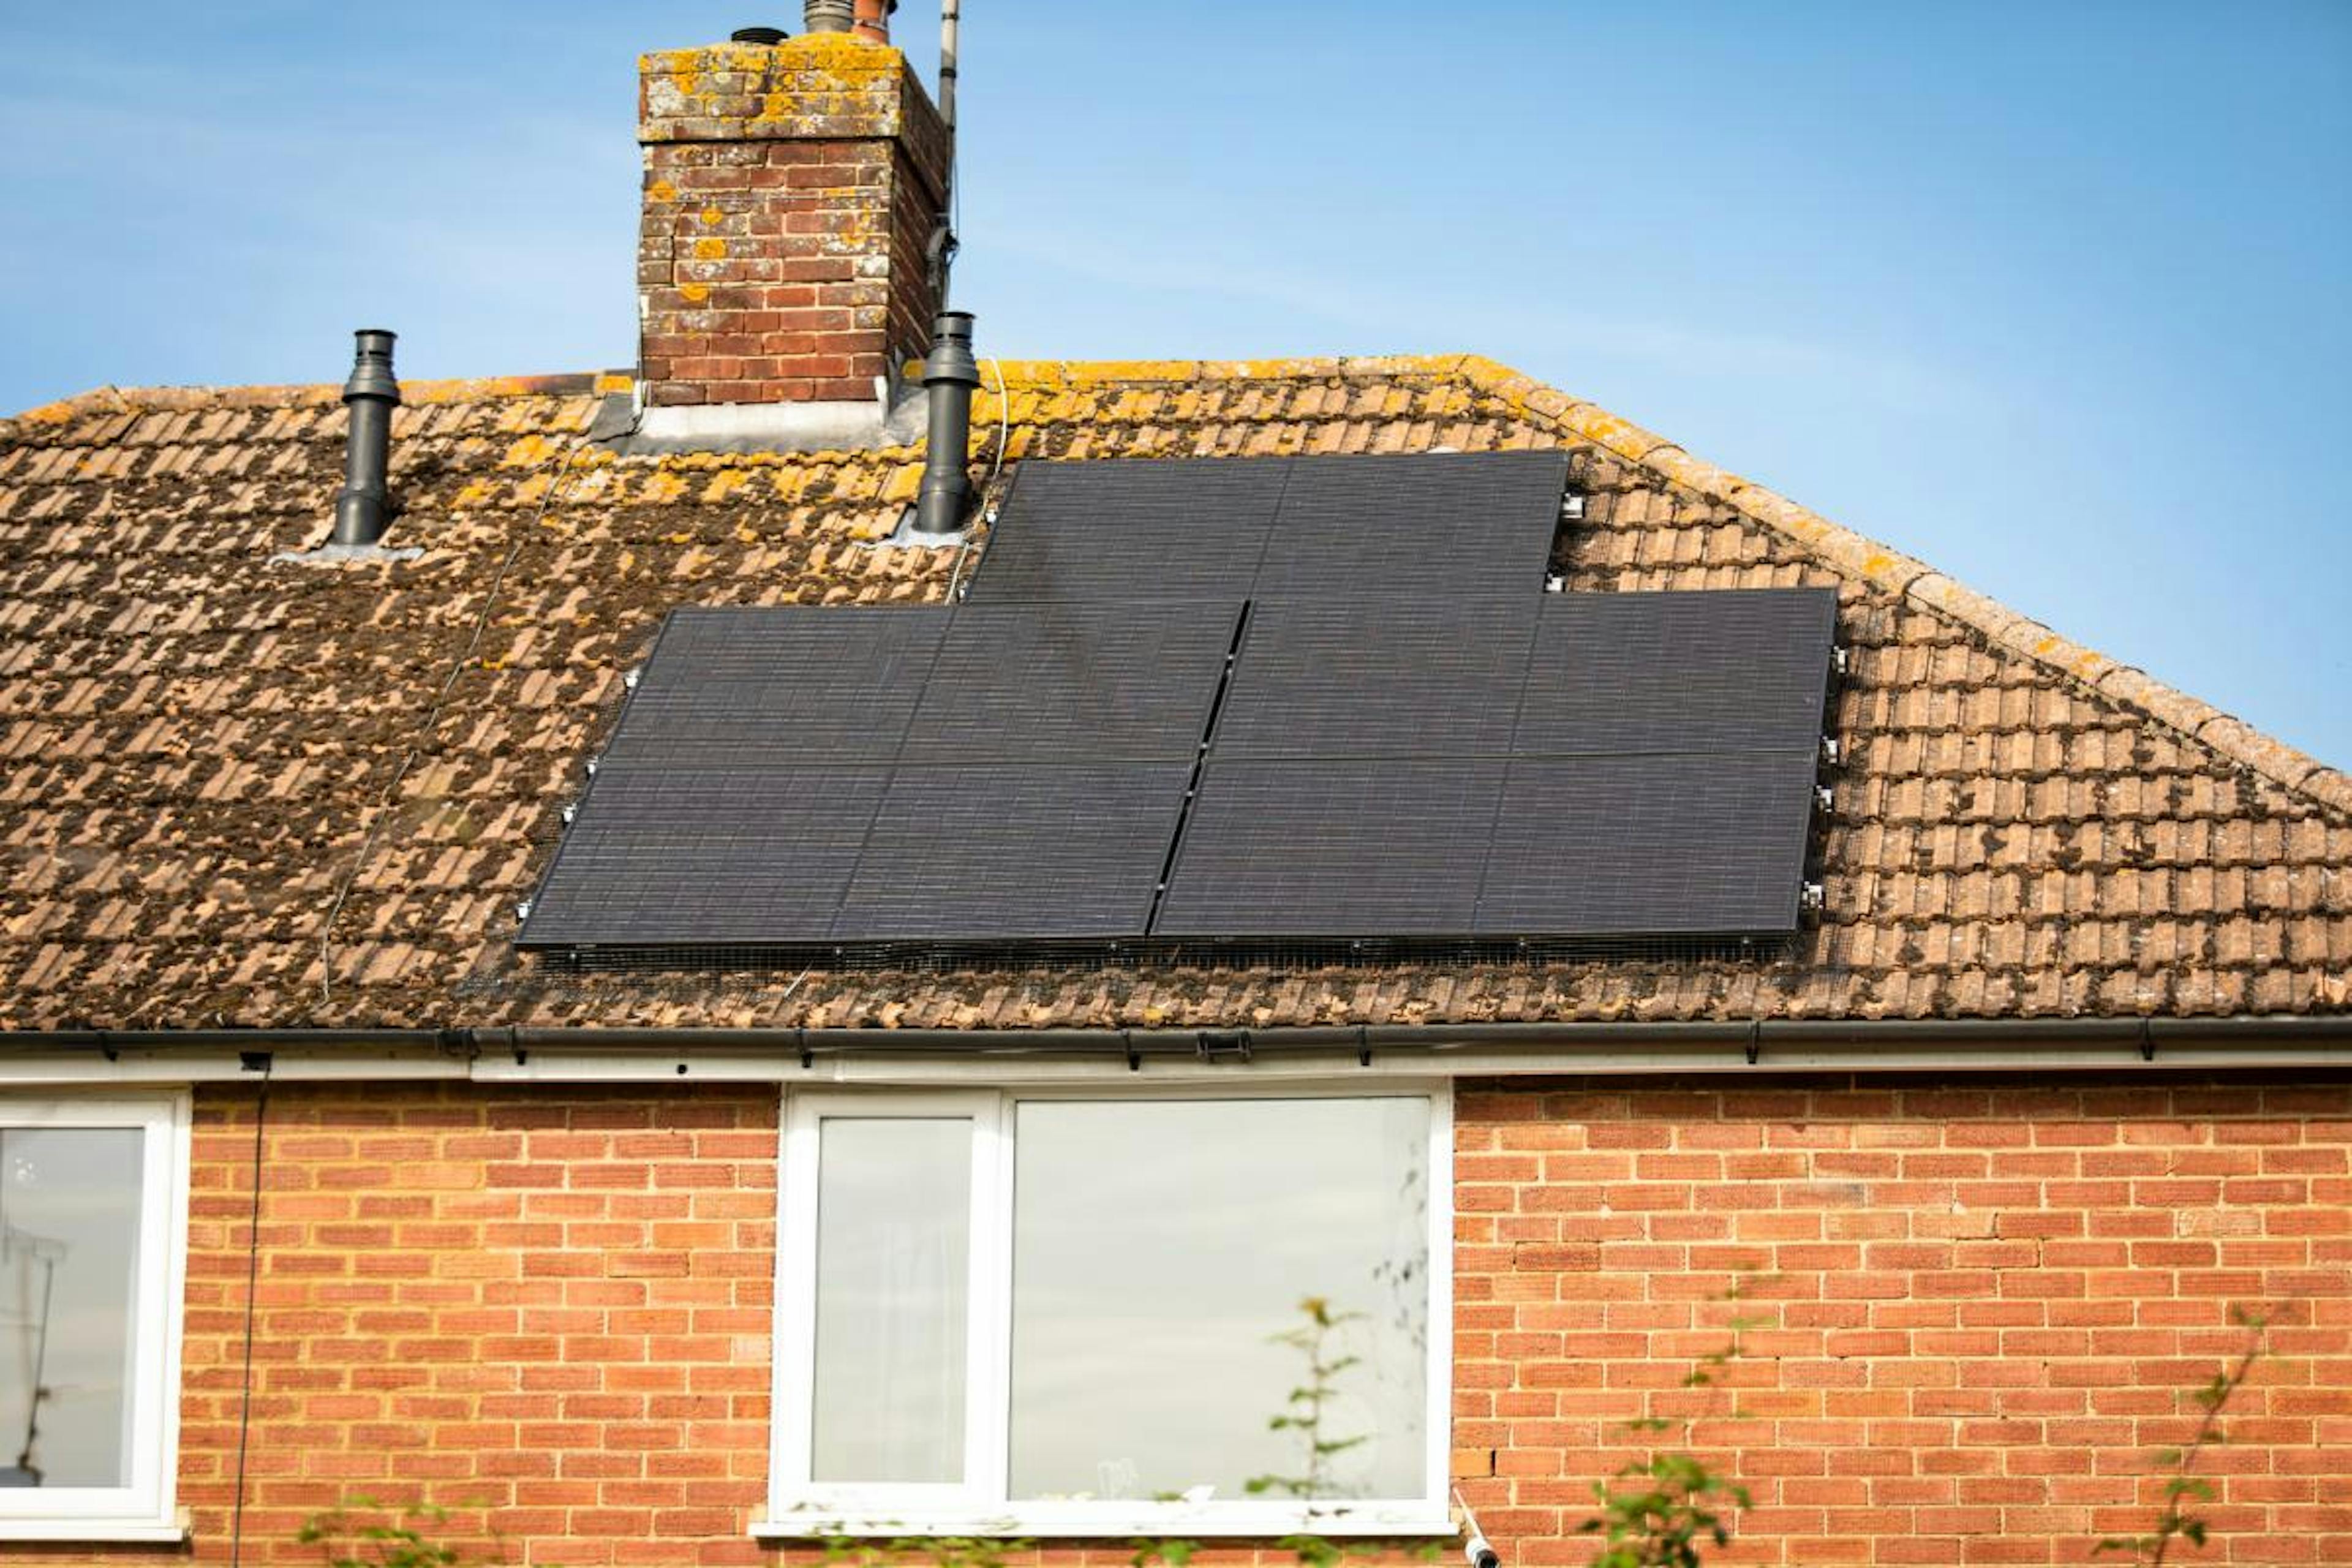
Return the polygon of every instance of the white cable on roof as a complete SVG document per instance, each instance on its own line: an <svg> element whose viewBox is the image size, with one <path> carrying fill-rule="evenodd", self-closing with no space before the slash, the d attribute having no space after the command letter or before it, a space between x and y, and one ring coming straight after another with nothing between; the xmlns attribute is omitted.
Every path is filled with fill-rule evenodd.
<svg viewBox="0 0 2352 1568"><path fill-rule="evenodd" d="M542 519L567 479L573 462L585 442L577 436L564 449L562 461L532 515L532 530L515 530L490 583L468 639L436 691L415 740L411 740L395 772L373 802L372 820L359 851L341 882L324 921L320 940L321 1008L331 1005L333 938L336 921L371 856L388 815L387 807L420 752L421 738L429 737L436 729L451 691L478 650L491 618L499 593L524 542Z"/></svg>
<svg viewBox="0 0 2352 1568"><path fill-rule="evenodd" d="M992 487L1001 472L1009 438L1009 403L999 361L992 355L989 363L996 378L996 390L1000 409L1000 436L993 457L988 485Z"/></svg>

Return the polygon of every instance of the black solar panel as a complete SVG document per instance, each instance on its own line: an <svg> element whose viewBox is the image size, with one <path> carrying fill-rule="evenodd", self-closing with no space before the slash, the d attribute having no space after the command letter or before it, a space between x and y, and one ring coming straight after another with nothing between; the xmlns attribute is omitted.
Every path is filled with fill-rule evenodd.
<svg viewBox="0 0 2352 1568"><path fill-rule="evenodd" d="M1247 595L1290 466L1284 460L1232 459L1152 460L1060 463L1033 461L1024 465L991 534L968 595L974 604L1160 596L1239 600Z"/></svg>
<svg viewBox="0 0 2352 1568"><path fill-rule="evenodd" d="M1813 748L1821 733L1836 601L1829 588L1748 591L1546 595L1513 743L1519 754L1733 751L1763 747Z"/></svg>
<svg viewBox="0 0 2352 1568"><path fill-rule="evenodd" d="M887 762L896 754L950 616L946 607L787 607L735 609L680 608L670 615L603 760L612 768L642 763L670 769L807 763L835 765Z"/></svg>
<svg viewBox="0 0 2352 1568"><path fill-rule="evenodd" d="M556 950L809 950L896 963L924 942L949 959L998 943L1178 951L1200 939L1286 944L1742 937L1795 931L1837 600L1830 590L1549 595L1541 591L1568 466L1564 453L1025 465L962 606L679 610L670 618L518 940Z"/></svg>
<svg viewBox="0 0 2352 1568"><path fill-rule="evenodd" d="M1498 760L1409 760L1375 762L1213 762L1206 767L1153 931L1155 935L1199 937L1447 936L1471 931L1487 837L1503 784L1505 763Z"/></svg>
<svg viewBox="0 0 2352 1568"><path fill-rule="evenodd" d="M1370 600L1260 600L1252 605L1246 634L1213 740L1217 758L1334 758L1409 755L1500 755L1507 751L1540 596L1530 592L1502 599Z"/></svg>
<svg viewBox="0 0 2352 1568"><path fill-rule="evenodd" d="M910 725L901 759L909 762L1192 760L1206 728L1241 612L1240 602L1172 602L965 605L957 610Z"/></svg>
<svg viewBox="0 0 2352 1568"><path fill-rule="evenodd" d="M673 770L651 767L600 772L518 937L524 945L663 944L814 942L826 939L888 775L880 768Z"/></svg>
<svg viewBox="0 0 2352 1568"><path fill-rule="evenodd" d="M1006 941L1141 936L1180 810L1191 765L1178 763L1097 766L982 765L899 769L889 784L831 934L842 941Z"/></svg>
<svg viewBox="0 0 2352 1568"><path fill-rule="evenodd" d="M1480 934L1570 933L1597 936L1689 932L1759 933L1794 931L1810 826L1816 754L1808 751L1513 760L1478 904L1476 929Z"/></svg>
<svg viewBox="0 0 2352 1568"><path fill-rule="evenodd" d="M1255 582L1255 595L1265 597L1532 595L1541 590L1568 475L1567 453L1549 451L1296 459Z"/></svg>

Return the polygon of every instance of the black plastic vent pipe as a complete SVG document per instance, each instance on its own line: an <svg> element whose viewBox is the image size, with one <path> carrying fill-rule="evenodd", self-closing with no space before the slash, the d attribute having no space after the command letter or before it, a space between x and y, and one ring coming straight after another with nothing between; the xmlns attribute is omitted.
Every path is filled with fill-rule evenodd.
<svg viewBox="0 0 2352 1568"><path fill-rule="evenodd" d="M387 475L392 410L402 402L392 365L395 333L388 330L366 329L356 332L355 362L341 397L349 411L345 483L336 503L331 544L354 548L372 546L381 539L388 524Z"/></svg>
<svg viewBox="0 0 2352 1568"><path fill-rule="evenodd" d="M928 426L925 469L920 483L913 528L916 533L940 536L960 532L971 502L971 489L966 470L972 392L982 384L971 347L973 316L965 311L942 311L935 318L935 342L924 363L923 381L928 394Z"/></svg>

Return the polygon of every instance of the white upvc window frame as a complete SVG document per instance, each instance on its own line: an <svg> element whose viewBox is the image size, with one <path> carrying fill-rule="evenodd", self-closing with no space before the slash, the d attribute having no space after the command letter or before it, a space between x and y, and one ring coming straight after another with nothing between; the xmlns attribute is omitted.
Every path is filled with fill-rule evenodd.
<svg viewBox="0 0 2352 1568"><path fill-rule="evenodd" d="M131 1406L130 1480L126 1486L0 1489L0 1542L142 1542L181 1541L187 1530L175 1507L181 1347L186 1269L192 1100L186 1091L133 1096L75 1097L29 1095L0 1092L0 1125L14 1129L126 1129L142 1132L141 1244L132 1288L136 1338L128 1395Z"/></svg>
<svg viewBox="0 0 2352 1568"><path fill-rule="evenodd" d="M780 1129L775 1357L768 1513L750 1532L766 1541L838 1536L919 1537L1128 1538L1138 1534L1269 1539L1304 1531L1333 1537L1454 1536L1448 1506L1451 1407L1453 1126L1450 1080L1175 1086L1111 1089L1103 1085L929 1091L833 1088L786 1091ZM1428 1104L1428 1349L1423 1498L1361 1500L1231 1499L1198 1501L1008 1500L1014 1111L1019 1103L1049 1100L1365 1099L1420 1099ZM812 1481L819 1144L822 1121L841 1116L970 1118L973 1133L963 1481L958 1483L847 1486Z"/></svg>
<svg viewBox="0 0 2352 1568"><path fill-rule="evenodd" d="M802 1093L787 1097L779 1173L779 1234L776 1296L777 1352L772 1458L771 1513L815 1502L844 1516L965 1515L982 1506L984 1477L1003 1474L1003 1436L992 1427L987 1412L1002 1405L1006 1368L997 1325L1004 1299L984 1264L1002 1249L1010 1226L1000 1194L1009 1190L1009 1139L1003 1135L1004 1098L995 1093L969 1091L878 1095ZM971 1289L968 1299L963 1482L818 1486L813 1480L819 1150L821 1121L846 1115L893 1119L970 1120L972 1124L970 1229Z"/></svg>

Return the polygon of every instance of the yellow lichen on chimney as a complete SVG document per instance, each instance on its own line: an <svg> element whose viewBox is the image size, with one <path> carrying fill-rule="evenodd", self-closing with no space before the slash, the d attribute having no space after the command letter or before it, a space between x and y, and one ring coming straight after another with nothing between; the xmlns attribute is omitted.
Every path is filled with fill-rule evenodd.
<svg viewBox="0 0 2352 1568"><path fill-rule="evenodd" d="M820 241L820 247L829 253L861 256L872 252L880 237L880 227L887 216L869 207L853 207L841 210L833 215L835 226L830 235Z"/></svg>
<svg viewBox="0 0 2352 1568"><path fill-rule="evenodd" d="M714 46L704 56L714 68L747 72L759 72L768 68L771 57L771 46L736 43Z"/></svg>
<svg viewBox="0 0 2352 1568"><path fill-rule="evenodd" d="M725 240L716 237L706 237L696 240L692 248L695 258L702 260L722 260L729 254Z"/></svg>
<svg viewBox="0 0 2352 1568"><path fill-rule="evenodd" d="M787 41L774 49L777 66L806 71L820 72L845 81L866 81L894 75L905 58L898 47L847 34L810 33Z"/></svg>

